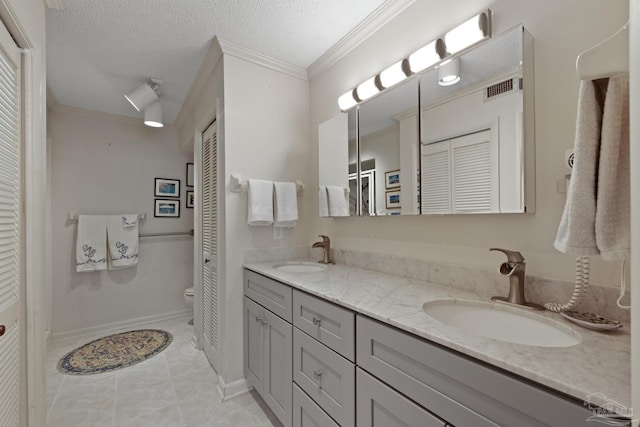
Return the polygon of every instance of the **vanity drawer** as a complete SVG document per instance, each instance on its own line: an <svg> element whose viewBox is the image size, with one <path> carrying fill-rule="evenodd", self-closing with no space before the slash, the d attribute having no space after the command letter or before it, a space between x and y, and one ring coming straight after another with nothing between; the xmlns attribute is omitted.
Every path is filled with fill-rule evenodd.
<svg viewBox="0 0 640 427"><path fill-rule="evenodd" d="M377 426L394 427L444 427L449 425L413 402L358 368L356 373L357 379L357 427L373 427Z"/></svg>
<svg viewBox="0 0 640 427"><path fill-rule="evenodd" d="M576 402L558 393L554 393L480 362L363 316L358 315L356 320L357 334L357 358L359 366L438 416L457 426L491 427L502 426L525 427L540 426L586 426L592 424L586 421L593 413Z"/></svg>
<svg viewBox="0 0 640 427"><path fill-rule="evenodd" d="M298 328L348 359L355 363L355 314L349 310L294 289L293 294L293 324Z"/></svg>
<svg viewBox="0 0 640 427"><path fill-rule="evenodd" d="M341 426L354 426L355 416L355 368L353 364L335 352L294 327L294 368L293 377L294 381L303 390Z"/></svg>
<svg viewBox="0 0 640 427"><path fill-rule="evenodd" d="M327 414L295 384L293 384L293 426L300 427L341 427Z"/></svg>
<svg viewBox="0 0 640 427"><path fill-rule="evenodd" d="M292 312L292 287L281 283L246 269L244 271L244 294L251 299L287 321L291 324Z"/></svg>

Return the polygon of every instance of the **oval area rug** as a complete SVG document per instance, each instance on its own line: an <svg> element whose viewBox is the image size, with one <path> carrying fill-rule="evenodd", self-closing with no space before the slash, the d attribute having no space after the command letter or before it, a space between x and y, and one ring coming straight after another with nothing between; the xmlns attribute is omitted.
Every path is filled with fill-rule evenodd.
<svg viewBox="0 0 640 427"><path fill-rule="evenodd" d="M68 353L59 360L57 367L60 373L72 375L88 375L108 372L134 365L150 358L167 348L172 341L172 335L166 331L150 329L143 329L115 334L94 340Z"/></svg>

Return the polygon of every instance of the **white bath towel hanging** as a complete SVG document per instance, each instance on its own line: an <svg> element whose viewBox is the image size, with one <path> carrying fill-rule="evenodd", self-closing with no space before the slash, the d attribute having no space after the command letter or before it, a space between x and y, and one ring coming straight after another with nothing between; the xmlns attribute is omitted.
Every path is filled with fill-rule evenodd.
<svg viewBox="0 0 640 427"><path fill-rule="evenodd" d="M248 179L248 225L253 226L267 226L273 224L273 191L274 185L272 181L261 180L257 179Z"/></svg>
<svg viewBox="0 0 640 427"><path fill-rule="evenodd" d="M336 217L349 216L349 212L346 200L345 191L343 187L339 186L327 186L328 201L329 207L329 216Z"/></svg>
<svg viewBox="0 0 640 427"><path fill-rule="evenodd" d="M106 270L107 266L106 253L106 216L100 215L80 215L78 219L76 247L76 272L85 272Z"/></svg>
<svg viewBox="0 0 640 427"><path fill-rule="evenodd" d="M576 134L574 148L575 157L573 170L567 193L567 199L555 241L553 246L561 252L581 256L599 254L595 234L595 220L596 208L598 163L600 151L601 126L604 91L606 87L606 80L582 81L580 87L576 125Z"/></svg>
<svg viewBox="0 0 640 427"><path fill-rule="evenodd" d="M325 186L320 186L319 189L319 216L322 217L327 217L329 216L329 212L327 194L327 187Z"/></svg>
<svg viewBox="0 0 640 427"><path fill-rule="evenodd" d="M627 75L618 75L610 78L608 83L603 113L600 152L598 174L598 186L595 223L595 232L597 245L603 259L608 260L624 259L629 256L630 246L630 187L629 136L629 80Z"/></svg>
<svg viewBox="0 0 640 427"><path fill-rule="evenodd" d="M138 262L139 241L138 224L138 214L123 214L121 215L111 215L107 217L108 260L108 266L110 270L126 268L135 266Z"/></svg>
<svg viewBox="0 0 640 427"><path fill-rule="evenodd" d="M296 184L292 182L274 182L274 227L287 228L295 227L298 219L297 194Z"/></svg>

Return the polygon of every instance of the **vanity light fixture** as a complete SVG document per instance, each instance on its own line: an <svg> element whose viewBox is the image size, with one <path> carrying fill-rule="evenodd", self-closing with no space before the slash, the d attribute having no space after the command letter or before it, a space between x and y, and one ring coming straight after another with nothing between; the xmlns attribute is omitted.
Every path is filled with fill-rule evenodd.
<svg viewBox="0 0 640 427"><path fill-rule="evenodd" d="M439 66L438 71L438 84L442 86L448 86L453 85L459 82L460 80L459 66L460 62L459 58L454 58L449 60L445 61Z"/></svg>
<svg viewBox="0 0 640 427"><path fill-rule="evenodd" d="M149 78L145 83L133 90L125 94L124 96L132 105L137 111L141 111L145 109L145 107L151 104L157 100L160 94L160 86L163 82L163 80L153 78Z"/></svg>
<svg viewBox="0 0 640 427"><path fill-rule="evenodd" d="M431 69L450 57L463 51L481 41L491 37L491 23L492 11L488 9L468 20L446 33L443 37L432 41L413 53L407 58L395 63L377 75L366 80L354 89L347 92L338 98L338 104L341 111L346 111L380 92L393 86L416 73ZM441 84L454 84L459 81L459 77L445 78Z"/></svg>
<svg viewBox="0 0 640 427"><path fill-rule="evenodd" d="M490 10L479 14L468 20L445 34L444 39L444 43L449 54L455 54L491 36L491 27Z"/></svg>
<svg viewBox="0 0 640 427"><path fill-rule="evenodd" d="M151 127L155 127L159 128L164 126L162 118L162 106L159 101L155 101L155 102L146 107L144 111L145 115L144 124Z"/></svg>

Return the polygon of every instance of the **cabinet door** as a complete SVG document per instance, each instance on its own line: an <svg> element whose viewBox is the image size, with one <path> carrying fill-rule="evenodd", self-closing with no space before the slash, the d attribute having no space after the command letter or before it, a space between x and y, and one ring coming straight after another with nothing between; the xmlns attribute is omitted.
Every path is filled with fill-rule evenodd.
<svg viewBox="0 0 640 427"><path fill-rule="evenodd" d="M292 326L268 310L264 309L264 320L265 326L264 335L264 388L261 394L266 403L280 420L285 427L291 427L292 405Z"/></svg>
<svg viewBox="0 0 640 427"><path fill-rule="evenodd" d="M340 427L337 423L318 406L313 400L309 398L305 392L301 390L295 383L293 386L293 425L296 427Z"/></svg>
<svg viewBox="0 0 640 427"><path fill-rule="evenodd" d="M248 298L244 297L244 370L245 376L248 386L253 387L261 395L263 395L263 378L264 356L263 351L264 347L263 338L264 334L263 319L263 308Z"/></svg>
<svg viewBox="0 0 640 427"><path fill-rule="evenodd" d="M376 426L393 427L443 427L447 424L410 400L358 368L357 373L357 427L372 427Z"/></svg>

